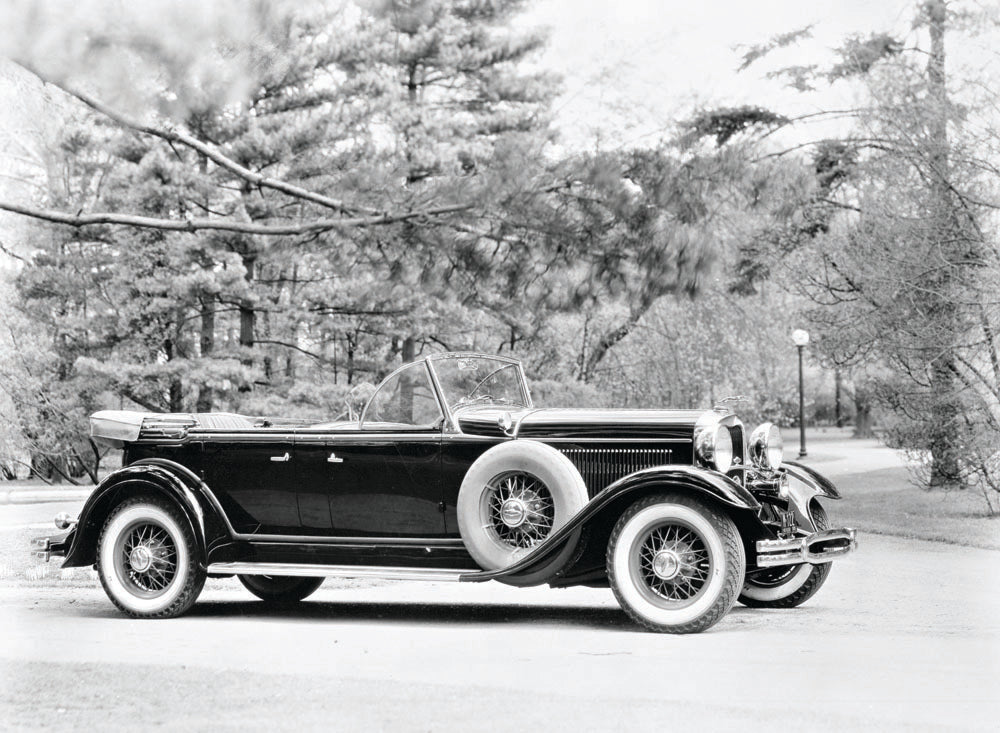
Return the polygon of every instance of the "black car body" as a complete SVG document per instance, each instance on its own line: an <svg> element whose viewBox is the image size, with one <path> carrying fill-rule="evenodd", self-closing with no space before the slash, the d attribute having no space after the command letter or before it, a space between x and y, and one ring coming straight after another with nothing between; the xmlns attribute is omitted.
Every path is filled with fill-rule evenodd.
<svg viewBox="0 0 1000 733"><path fill-rule="evenodd" d="M767 423L748 436L741 421L729 410L634 410L534 408L520 364L514 360L476 354L438 354L401 367L382 382L358 420L316 424L215 413L171 415L104 411L91 417L93 438L124 448L123 467L100 482L66 535L36 540L40 556L65 555L64 567L96 565L112 600L131 616L170 616L185 611L197 596L206 575L238 575L252 592L267 599L303 597L328 576L506 582L513 585L612 586L626 610L643 625L660 631L698 631L716 622L738 598L749 605L797 605L815 592L829 573L829 561L855 549L854 530L827 530L820 500L840 498L832 484L805 466L781 461L778 431ZM630 549L617 546L635 533Z"/></svg>

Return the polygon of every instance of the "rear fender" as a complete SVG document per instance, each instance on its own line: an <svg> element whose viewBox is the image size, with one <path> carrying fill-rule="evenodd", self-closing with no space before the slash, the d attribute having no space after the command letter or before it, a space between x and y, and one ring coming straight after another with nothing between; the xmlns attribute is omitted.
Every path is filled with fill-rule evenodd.
<svg viewBox="0 0 1000 733"><path fill-rule="evenodd" d="M102 481L89 497L82 510L62 567L66 568L90 565L96 563L97 545L101 529L110 514L121 501L128 497L139 493L150 492L167 497L180 508L195 539L199 561L204 565L206 556L204 512L195 494L175 470L165 466L136 463L113 472Z"/></svg>
<svg viewBox="0 0 1000 733"><path fill-rule="evenodd" d="M506 568L463 576L462 580L483 581L530 572L557 552L581 529L588 530L591 541L605 541L611 527L624 510L634 502L649 494L666 491L685 493L703 498L728 514L737 525L746 544L773 537L772 533L761 523L757 516L760 505L749 491L724 475L690 466L662 466L642 470L626 476L610 485L590 500L584 508L530 553Z"/></svg>

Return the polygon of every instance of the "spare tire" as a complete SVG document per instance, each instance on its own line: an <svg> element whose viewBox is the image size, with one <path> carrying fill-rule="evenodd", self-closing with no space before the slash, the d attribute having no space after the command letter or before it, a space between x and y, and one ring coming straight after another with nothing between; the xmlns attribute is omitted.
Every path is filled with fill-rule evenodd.
<svg viewBox="0 0 1000 733"><path fill-rule="evenodd" d="M566 456L551 446L533 440L514 440L494 446L481 455L469 468L461 486L457 502L457 516L460 533L467 550L480 566L487 570L499 570L514 563L530 552L586 505L588 498L587 489L579 472ZM562 568L572 556L580 537L579 532L573 534L560 550L532 572L500 579L512 585L535 585L546 581Z"/></svg>

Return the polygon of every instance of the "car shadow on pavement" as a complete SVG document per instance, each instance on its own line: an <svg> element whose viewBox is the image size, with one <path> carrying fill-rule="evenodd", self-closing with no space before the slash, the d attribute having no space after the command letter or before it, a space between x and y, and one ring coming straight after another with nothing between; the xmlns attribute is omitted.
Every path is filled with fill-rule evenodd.
<svg viewBox="0 0 1000 733"><path fill-rule="evenodd" d="M460 624L547 623L609 630L640 631L619 608L575 606L517 605L454 603L444 604L364 602L335 602L309 601L284 605L249 601L201 601L185 615L193 617L233 617L237 616L287 621L302 620L316 620L418 624L438 624L444 622Z"/></svg>

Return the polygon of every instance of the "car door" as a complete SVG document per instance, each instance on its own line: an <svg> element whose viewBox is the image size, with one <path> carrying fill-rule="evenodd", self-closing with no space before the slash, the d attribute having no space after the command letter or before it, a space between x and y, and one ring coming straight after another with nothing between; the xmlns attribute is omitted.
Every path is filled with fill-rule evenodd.
<svg viewBox="0 0 1000 733"><path fill-rule="evenodd" d="M444 522L441 510L440 457L440 429L415 431L385 432L339 431L335 434L300 434L295 450L295 460L300 477L298 492L299 509L304 534L349 537L398 537L427 538L443 536Z"/></svg>
<svg viewBox="0 0 1000 733"><path fill-rule="evenodd" d="M308 534L346 537L435 538L445 536L440 473L440 455L443 418L424 363L412 364L391 376L378 388L359 424L299 430L294 454L298 479L298 503L304 531Z"/></svg>
<svg viewBox="0 0 1000 733"><path fill-rule="evenodd" d="M203 476L206 483L219 500L230 522L237 532L252 534L297 534L301 530L293 462L294 449L294 435L289 429L256 429L232 432L206 432L203 437Z"/></svg>

